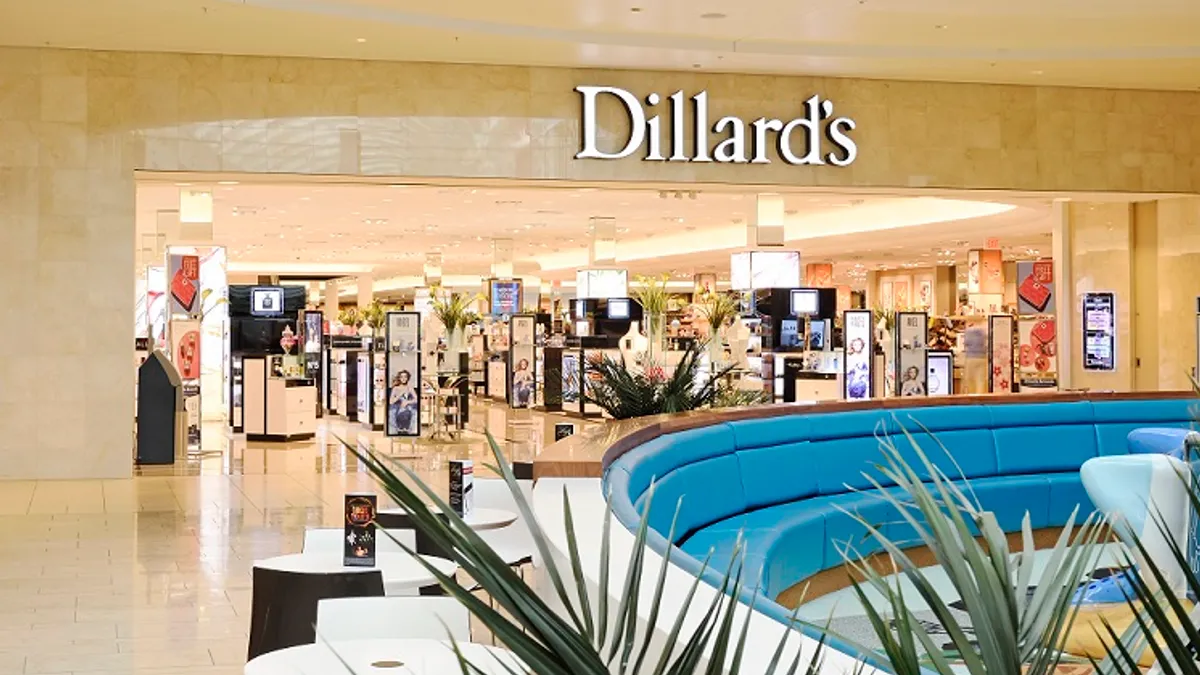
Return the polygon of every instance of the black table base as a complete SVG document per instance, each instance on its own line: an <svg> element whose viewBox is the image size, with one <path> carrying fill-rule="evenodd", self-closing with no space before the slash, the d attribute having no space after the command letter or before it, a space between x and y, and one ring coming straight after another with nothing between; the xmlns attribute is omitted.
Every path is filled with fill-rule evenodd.
<svg viewBox="0 0 1200 675"><path fill-rule="evenodd" d="M316 640L315 625L319 600L331 598L378 597L385 595L381 571L320 574L306 574L254 568L248 660L267 653L299 645L313 644Z"/></svg>

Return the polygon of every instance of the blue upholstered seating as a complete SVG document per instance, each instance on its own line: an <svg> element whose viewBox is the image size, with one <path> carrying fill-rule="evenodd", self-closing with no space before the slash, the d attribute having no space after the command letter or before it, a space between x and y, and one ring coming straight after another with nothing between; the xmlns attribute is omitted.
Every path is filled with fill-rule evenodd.
<svg viewBox="0 0 1200 675"><path fill-rule="evenodd" d="M890 441L918 466L906 433L912 436L932 462L994 513L1005 531L1017 531L1027 511L1035 528L1062 526L1077 507L1084 516L1094 509L1080 482L1079 467L1090 457L1130 453L1126 437L1143 426L1186 430L1191 420L1189 399L1163 399L928 406L901 410L869 410L803 414L723 422L656 438L623 454L607 468L605 478L615 516L628 527L635 528L649 505L649 522L657 548L678 547L672 554L676 563L698 574L706 556L713 560L704 577L719 583L742 536L747 583L769 598L823 570L839 566L847 543L862 555L879 550L862 525L846 512L857 513L894 541L916 544L914 532L880 496L868 476L889 488L875 466L881 459L880 440ZM786 619L786 611L769 602L762 607Z"/></svg>

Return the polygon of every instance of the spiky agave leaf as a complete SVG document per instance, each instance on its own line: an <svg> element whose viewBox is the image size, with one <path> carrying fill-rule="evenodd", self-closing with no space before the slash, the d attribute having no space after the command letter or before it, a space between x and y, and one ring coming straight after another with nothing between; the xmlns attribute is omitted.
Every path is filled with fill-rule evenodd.
<svg viewBox="0 0 1200 675"><path fill-rule="evenodd" d="M640 621L639 600L645 589L649 527L644 516L636 534L617 608L607 602L612 590L608 566L612 560L609 539L612 523L611 512L605 516L601 542L598 598L590 597L569 498L563 493L569 570L555 562L548 537L537 521L498 443L488 434L489 445L503 479L507 482L542 559L553 597L563 606L565 616L554 610L411 470L372 451L341 441L363 463L390 496L409 514L415 528L441 546L494 601L496 610L418 557L447 593L459 601L524 664L527 672L542 675L641 675L648 659L672 551L666 550L652 587L650 621ZM652 675L695 675L700 672L738 674L748 633L745 623L739 632L735 618L743 588L740 555L733 556L721 583L698 624L687 620L704 572L695 578L676 615L665 648L653 664ZM768 672L774 672L784 656L789 630L775 651ZM807 666L810 673L823 657L825 643L821 640ZM463 672L479 672L475 665L459 655ZM797 650L789 674L801 667L801 650ZM644 512L648 513L654 490L651 486ZM444 516L433 513L426 503L434 504ZM390 468L396 465L412 486Z"/></svg>
<svg viewBox="0 0 1200 675"><path fill-rule="evenodd" d="M892 559L896 574L886 578L850 547L844 550L856 592L895 673L917 674L927 662L940 674L1024 673L1028 675L1050 675L1060 664L1062 642L1078 611L1072 601L1079 579L1094 566L1100 553L1099 543L1106 530L1102 521L1087 518L1073 537L1073 515L1049 555L1043 576L1033 596L1027 597L1032 566L1033 538L1028 515L1021 525L1025 550L1015 558L1010 552L1006 536L991 513L986 512L931 461L911 434L903 432L917 459L916 468L905 461L904 455L888 437L879 438L884 461L876 468L883 480L865 473L878 497L895 510L933 555L955 589L975 627L974 641L961 627L935 585L896 543L883 534L878 525L848 511ZM911 584L945 630L962 663L953 665L922 627L900 587L901 578ZM865 592L867 587L885 597L885 611L893 617L894 623L887 622L884 611L871 605Z"/></svg>

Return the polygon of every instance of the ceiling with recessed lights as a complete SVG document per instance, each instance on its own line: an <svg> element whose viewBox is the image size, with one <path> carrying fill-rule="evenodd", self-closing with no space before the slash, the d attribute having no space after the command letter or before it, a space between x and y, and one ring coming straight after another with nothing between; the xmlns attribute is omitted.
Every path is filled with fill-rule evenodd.
<svg viewBox="0 0 1200 675"><path fill-rule="evenodd" d="M487 185L397 185L324 182L263 183L176 181L143 173L137 192L138 242L157 230L158 212L178 209L180 190L211 189L214 195L214 241L228 247L231 271L244 274L274 274L314 278L371 274L383 288L387 279L408 279L417 286L428 252L441 251L445 276L489 276L494 238L513 240L516 273L551 280L573 280L576 269L587 265L593 218L615 218L618 264L636 274L671 274L684 279L705 271L727 277L730 253L747 245L747 224L756 210L756 194L735 189L546 187ZM839 282L855 283L869 270L965 261L966 251L996 237L1010 257L1031 257L1050 250L1051 207L1047 198L1020 197L986 200L982 196L946 197L799 191L784 194L786 247L801 251L803 262L833 262Z"/></svg>
<svg viewBox="0 0 1200 675"><path fill-rule="evenodd" d="M717 0L510 0L506 2L407 0L41 0L36 3L0 2L0 44L32 46L363 59L783 73L881 78L1175 89L1200 88L1200 3L1193 0L1012 0L986 3L957 0L838 0L815 3L775 1L731 3Z"/></svg>

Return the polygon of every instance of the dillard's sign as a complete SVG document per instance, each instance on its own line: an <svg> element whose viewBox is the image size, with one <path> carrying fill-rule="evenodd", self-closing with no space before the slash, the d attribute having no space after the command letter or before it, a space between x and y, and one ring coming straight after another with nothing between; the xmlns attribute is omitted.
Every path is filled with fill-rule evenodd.
<svg viewBox="0 0 1200 675"><path fill-rule="evenodd" d="M645 97L645 104L630 92L616 87L596 86L579 86L574 89L582 96L582 149L575 155L576 159L616 160L628 157L645 145L644 161L702 162L769 164L768 150L772 131L777 154L784 162L794 165L822 165L849 166L857 157L857 145L847 134L856 127L854 120L844 117L833 118L833 103L814 95L804 102L804 116L787 121L762 116L748 123L738 117L726 116L709 125L708 93L703 90L686 100L681 90L667 97L670 110L670 144L665 156L661 134L662 122L654 108L664 101L658 94L652 93ZM602 97L614 98L624 109L630 123L630 131L623 147L615 152L602 151L598 146L597 106ZM690 156L685 141L685 114L690 106L694 133ZM724 137L713 146L710 133ZM803 148L803 154L797 154L797 147Z"/></svg>

